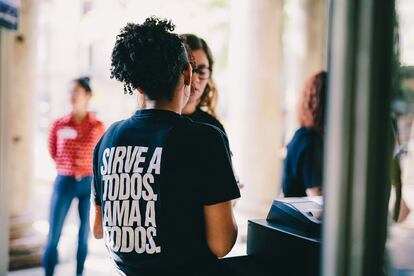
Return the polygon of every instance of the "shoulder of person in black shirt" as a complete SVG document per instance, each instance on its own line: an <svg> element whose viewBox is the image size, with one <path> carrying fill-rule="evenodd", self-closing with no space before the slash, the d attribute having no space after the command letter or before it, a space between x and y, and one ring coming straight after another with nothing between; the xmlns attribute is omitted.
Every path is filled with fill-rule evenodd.
<svg viewBox="0 0 414 276"><path fill-rule="evenodd" d="M114 142L125 145L134 144L133 141L139 141L143 139L154 143L164 141L166 146L171 148L164 150L168 157L173 159L181 156L192 157L185 160L179 159L189 166L187 171L192 171L202 175L197 176L199 182L206 185L203 204L208 205L238 198L240 195L234 175L232 166L231 155L228 144L228 138L217 126L193 121L175 114L168 114L174 117L174 123L169 126L165 125L166 121L161 119L160 114L172 112L157 110L145 110L136 112L140 117L137 121L137 114L128 120L120 121L112 124L101 138L97 144L94 151L94 169L99 167L104 148L115 147ZM178 164L171 161L169 171L175 171L174 165ZM93 200L98 205L102 205L98 197ZM144 128L147 131L136 134L135 132ZM151 130L158 130L160 131L151 133ZM94 175L100 175L97 170ZM193 162L194 159L202 163ZM217 190L215 186L221 187ZM114 151L109 154L116 154ZM155 137L150 139L151 135ZM164 127L164 131L160 130ZM199 168L203 168L201 172ZM143 119L148 121L143 122Z"/></svg>
<svg viewBox="0 0 414 276"><path fill-rule="evenodd" d="M196 262L200 265L212 264L214 257L206 246L203 212L203 206L225 202L241 196L233 173L226 135L214 126L195 122L172 112L159 110L142 110L128 120L117 122L109 128L97 145L94 154L94 179L92 196L93 202L103 208L104 231L110 232L119 227L120 231L127 231L127 228L145 230L152 229L152 240L160 254L151 254L152 248L149 243L142 253L134 245L132 251L126 252L131 241L120 234L121 246L112 248L112 256L118 266L126 273L138 273L146 270L157 271L156 266L161 271L172 271L182 264ZM132 226L113 224L121 219L114 202L135 201L139 202L142 221ZM128 195L123 187L115 188L114 183L105 184L108 177L119 179L120 184L136 183L136 179L142 179L142 195L137 199L130 187ZM154 212L154 227L144 227L144 219L150 218L149 212ZM161 159L157 162L153 162L157 149ZM151 194L152 199L144 199L144 194ZM149 209L149 202L154 202L154 209ZM161 164L158 168L150 165L154 163ZM141 260L139 268L133 264ZM145 179L153 180L145 185ZM180 222L187 222L183 226ZM118 196L113 194L118 191Z"/></svg>
<svg viewBox="0 0 414 276"><path fill-rule="evenodd" d="M306 196L306 190L310 188L321 187L322 183L322 169L323 139L321 134L315 130L316 129L300 127L295 133L291 141L287 147L287 155L284 161L282 181L282 186L283 192L286 197L299 197Z"/></svg>
<svg viewBox="0 0 414 276"><path fill-rule="evenodd" d="M217 118L207 112L204 111L199 108L197 108L194 113L186 115L184 115L188 117L191 119L196 122L199 122L209 124L214 126L218 128L225 133L227 133L226 132L223 126Z"/></svg>
<svg viewBox="0 0 414 276"><path fill-rule="evenodd" d="M235 178L232 166L231 155L228 139L224 131L214 125L186 119L186 130L177 131L177 138L172 140L188 141L189 137L193 137L192 142L187 144L187 151L193 156L199 156L201 164L191 164L195 171L198 171L194 168L198 167L202 168L201 176L196 177L202 183L203 195L203 201L204 205L209 205L234 199L240 197L239 189L237 187L237 182Z"/></svg>

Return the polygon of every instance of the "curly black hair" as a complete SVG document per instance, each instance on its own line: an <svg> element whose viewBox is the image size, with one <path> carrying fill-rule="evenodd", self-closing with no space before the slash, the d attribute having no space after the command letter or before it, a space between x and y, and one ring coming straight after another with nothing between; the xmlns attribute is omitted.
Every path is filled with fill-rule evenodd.
<svg viewBox="0 0 414 276"><path fill-rule="evenodd" d="M124 83L124 92L132 94L134 89L138 88L142 89L149 99L156 100L163 98L171 99L175 90L180 76L190 63L189 57L185 47L182 41L177 34L173 33L175 26L170 20L162 19L154 17L147 18L143 24L137 24L129 23L122 29L116 40L111 59L111 78L114 78Z"/></svg>

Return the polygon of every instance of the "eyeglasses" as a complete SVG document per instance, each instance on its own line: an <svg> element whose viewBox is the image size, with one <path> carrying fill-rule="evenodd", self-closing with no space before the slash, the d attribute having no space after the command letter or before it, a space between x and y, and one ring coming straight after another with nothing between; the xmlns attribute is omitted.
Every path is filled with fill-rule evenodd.
<svg viewBox="0 0 414 276"><path fill-rule="evenodd" d="M203 65L204 66L194 67L192 69L193 74L197 74L200 80L205 80L209 78L211 74L211 70L210 68Z"/></svg>

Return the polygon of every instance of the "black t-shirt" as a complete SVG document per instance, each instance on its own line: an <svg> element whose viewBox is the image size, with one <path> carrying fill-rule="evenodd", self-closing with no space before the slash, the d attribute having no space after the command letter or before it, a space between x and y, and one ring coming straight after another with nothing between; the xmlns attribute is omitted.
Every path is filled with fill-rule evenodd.
<svg viewBox="0 0 414 276"><path fill-rule="evenodd" d="M209 274L208 269L215 266L217 259L208 248L206 238L203 206L227 201L240 197L233 171L225 135L214 127L200 123L196 123L173 112L153 109L139 111L129 119L113 124L102 137L94 150L94 178L92 198L95 204L102 206L104 241L119 273L129 275L201 275L200 271Z"/></svg>
<svg viewBox="0 0 414 276"><path fill-rule="evenodd" d="M226 132L222 124L213 116L207 112L204 111L199 108L196 108L195 112L191 114L185 115L186 116L196 122L200 122L212 125L218 128L225 133L227 133Z"/></svg>
<svg viewBox="0 0 414 276"><path fill-rule="evenodd" d="M284 161L283 175L282 180L282 185L284 196L289 197L299 197L306 196L306 189L316 187L321 187L322 183L322 166L323 144L322 135L315 130L316 129L302 127L297 130L287 148L287 155Z"/></svg>

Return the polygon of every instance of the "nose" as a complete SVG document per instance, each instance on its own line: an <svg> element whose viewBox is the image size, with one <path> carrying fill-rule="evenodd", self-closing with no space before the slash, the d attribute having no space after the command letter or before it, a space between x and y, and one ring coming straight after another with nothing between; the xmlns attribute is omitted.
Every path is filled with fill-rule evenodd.
<svg viewBox="0 0 414 276"><path fill-rule="evenodd" d="M194 73L192 76L192 81L195 82L199 82L200 80L198 73Z"/></svg>

